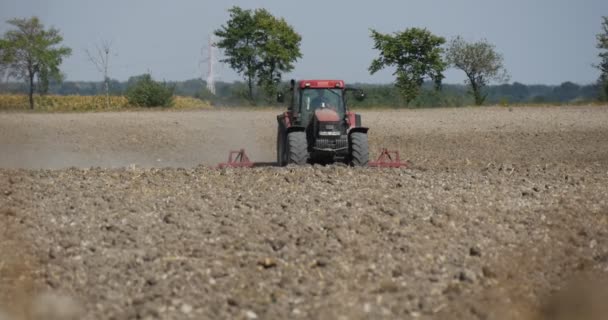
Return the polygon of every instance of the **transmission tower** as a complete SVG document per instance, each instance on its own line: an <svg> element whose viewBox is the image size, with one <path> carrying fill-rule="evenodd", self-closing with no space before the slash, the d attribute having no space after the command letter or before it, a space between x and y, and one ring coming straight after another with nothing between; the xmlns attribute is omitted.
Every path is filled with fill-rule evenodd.
<svg viewBox="0 0 608 320"><path fill-rule="evenodd" d="M218 72L217 68L218 64L219 51L216 45L214 35L210 35L209 37L207 46L202 48L201 53L202 57L201 64L205 63L207 64L206 77L204 74L202 78L206 79L206 87L211 93L216 94L216 90L215 83L218 78L217 72Z"/></svg>

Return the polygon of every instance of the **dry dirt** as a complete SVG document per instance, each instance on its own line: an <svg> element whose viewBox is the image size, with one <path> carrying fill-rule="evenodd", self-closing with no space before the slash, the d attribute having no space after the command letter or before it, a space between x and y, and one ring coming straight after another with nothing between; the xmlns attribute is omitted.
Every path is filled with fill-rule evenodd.
<svg viewBox="0 0 608 320"><path fill-rule="evenodd" d="M608 274L608 107L516 108L477 108L363 112L364 123L370 127L370 143L374 154L382 147L399 150L413 165L407 169L365 169L331 166L215 170L207 167L225 159L228 149L246 147L254 160L268 162L274 159L275 111L132 112L88 114L0 113L0 319L508 319L607 319L605 284L601 284Z"/></svg>

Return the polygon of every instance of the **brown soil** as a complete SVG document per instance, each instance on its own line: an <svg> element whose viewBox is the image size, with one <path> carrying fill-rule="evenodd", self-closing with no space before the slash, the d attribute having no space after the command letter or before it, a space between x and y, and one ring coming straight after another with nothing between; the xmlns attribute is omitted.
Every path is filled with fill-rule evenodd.
<svg viewBox="0 0 608 320"><path fill-rule="evenodd" d="M599 285L608 273L608 107L565 107L561 108L481 108L363 112L364 124L369 126L373 154L383 147L398 149L413 165L408 169L365 169L331 166L215 170L207 167L225 159L229 149L245 147L255 161L273 161L276 112L269 111L136 112L88 114L0 114L0 191L0 306L0 319L82 318L87 319L288 319L572 319L605 319L605 286Z"/></svg>

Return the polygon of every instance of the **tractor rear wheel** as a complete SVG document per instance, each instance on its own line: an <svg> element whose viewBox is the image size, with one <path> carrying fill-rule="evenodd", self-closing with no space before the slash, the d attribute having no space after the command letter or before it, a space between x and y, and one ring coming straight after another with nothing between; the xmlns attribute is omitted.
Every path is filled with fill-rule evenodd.
<svg viewBox="0 0 608 320"><path fill-rule="evenodd" d="M277 144L276 148L277 154L277 165L280 166L284 166L287 164L286 157L285 146L286 148L285 139L285 132L283 128L279 124L277 131Z"/></svg>
<svg viewBox="0 0 608 320"><path fill-rule="evenodd" d="M358 167L366 167L369 161L368 140L367 133L359 132L353 132L351 135L351 165Z"/></svg>
<svg viewBox="0 0 608 320"><path fill-rule="evenodd" d="M308 161L309 155L307 141L305 132L296 131L288 133L287 138L287 142L288 164L305 165Z"/></svg>

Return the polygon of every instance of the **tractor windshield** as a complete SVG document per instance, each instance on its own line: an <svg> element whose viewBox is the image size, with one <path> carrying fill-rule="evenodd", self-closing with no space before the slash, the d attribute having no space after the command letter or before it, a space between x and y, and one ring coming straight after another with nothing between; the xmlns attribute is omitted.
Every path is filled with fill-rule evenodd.
<svg viewBox="0 0 608 320"><path fill-rule="evenodd" d="M328 88L321 89L312 88L308 89L301 90L300 105L301 105L300 112L301 116L307 123L317 109L328 108L336 111L341 119L345 116L345 110L342 89L326 89Z"/></svg>

